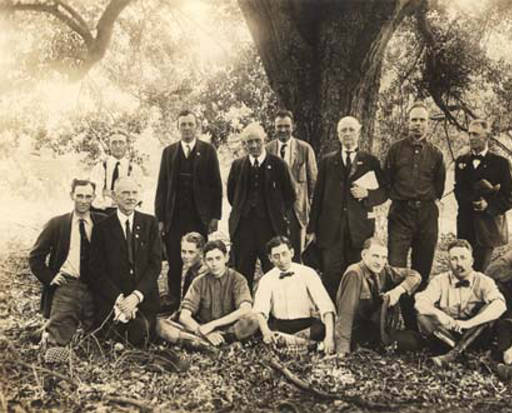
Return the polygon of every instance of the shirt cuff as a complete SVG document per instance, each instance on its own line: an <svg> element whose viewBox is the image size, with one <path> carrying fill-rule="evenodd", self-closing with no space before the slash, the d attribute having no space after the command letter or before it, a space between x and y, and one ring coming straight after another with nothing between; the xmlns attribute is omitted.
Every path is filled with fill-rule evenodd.
<svg viewBox="0 0 512 413"><path fill-rule="evenodd" d="M139 301L139 304L143 302L144 298L144 297L143 293L138 290L134 290L133 293L134 294L136 295Z"/></svg>

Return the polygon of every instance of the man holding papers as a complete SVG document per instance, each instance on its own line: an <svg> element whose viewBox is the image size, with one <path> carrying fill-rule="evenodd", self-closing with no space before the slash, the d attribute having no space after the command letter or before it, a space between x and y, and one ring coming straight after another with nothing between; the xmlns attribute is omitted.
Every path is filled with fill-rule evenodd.
<svg viewBox="0 0 512 413"><path fill-rule="evenodd" d="M337 127L338 136L341 144L340 150L326 155L320 163L318 178L313 199L308 232L308 242L315 238L321 251L324 272L322 279L329 294L334 301L341 277L347 266L360 260L363 242L374 234L375 222L373 207L386 201L386 194L382 171L378 159L366 152L357 150L361 126L356 118L348 116L340 120Z"/></svg>

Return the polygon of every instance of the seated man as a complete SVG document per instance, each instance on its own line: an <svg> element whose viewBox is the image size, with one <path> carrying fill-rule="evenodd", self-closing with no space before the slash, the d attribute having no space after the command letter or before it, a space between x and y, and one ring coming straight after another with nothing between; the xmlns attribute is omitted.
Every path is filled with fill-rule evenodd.
<svg viewBox="0 0 512 413"><path fill-rule="evenodd" d="M335 349L334 338L334 328L335 308L317 273L309 267L293 262L294 251L288 238L281 236L276 236L269 241L266 247L269 259L275 267L264 275L259 282L255 297L255 303L253 311L257 316L260 329L265 343L276 342L279 335L273 332L277 331L289 334L304 333L307 339L324 342L324 351L328 354L334 353ZM316 317L319 312L320 319Z"/></svg>
<svg viewBox="0 0 512 413"><path fill-rule="evenodd" d="M81 321L86 330L93 326L94 316L93 297L88 287L84 282L88 268L89 241L93 227L104 216L90 212L91 204L95 196L95 185L91 181L74 179L72 183L70 196L74 204L73 212L52 218L43 229L29 255L29 264L33 273L43 284L43 292L41 302L41 310L44 317L50 319L45 327L46 344L64 346L68 344Z"/></svg>
<svg viewBox="0 0 512 413"><path fill-rule="evenodd" d="M97 307L98 323L102 323L112 314L116 323L115 331L135 346L145 345L153 335L160 302L157 281L161 268L161 244L157 221L154 217L135 210L139 197L139 187L133 177L121 177L116 181L114 189L114 199L118 207L116 212L94 227L91 243L89 283L94 294Z"/></svg>
<svg viewBox="0 0 512 413"><path fill-rule="evenodd" d="M204 274L199 276L193 280L182 302L179 320L188 330L206 339L215 346L220 345L225 342L229 342L246 338L253 334L257 329L257 323L251 312L252 300L248 285L245 277L234 270L226 266L228 258L227 249L224 243L219 240L207 242L204 248L204 261L209 270Z"/></svg>
<svg viewBox="0 0 512 413"><path fill-rule="evenodd" d="M497 350L500 356L502 355L503 362L507 365L512 365L512 251L508 251L491 262L489 266L486 268L485 273L495 281L506 300L508 311L495 323L495 330L497 337Z"/></svg>
<svg viewBox="0 0 512 413"><path fill-rule="evenodd" d="M338 317L335 328L336 348L338 354L343 355L350 352L356 344L377 345L382 342L380 327L380 314L383 298L389 299L388 305L392 307L399 302L401 296L406 292L409 296L414 292L421 282L421 275L413 269L392 267L386 264L388 251L384 243L373 237L366 240L363 244L362 257L361 261L348 267L341 280L336 299L336 304L338 311ZM397 336L398 346L404 348L406 345L405 340L406 336ZM414 340L413 332L409 332Z"/></svg>
<svg viewBox="0 0 512 413"><path fill-rule="evenodd" d="M491 322L499 318L506 310L505 299L491 278L473 269L472 248L468 241L459 239L450 243L448 250L450 271L438 275L431 279L426 289L416 295L416 302L415 306L418 312L418 324L420 332L428 336L432 345L452 348L447 353L433 358L434 363L439 366L448 365L479 337L482 344L488 344L481 341L491 338L490 330ZM487 330L489 334L481 334Z"/></svg>

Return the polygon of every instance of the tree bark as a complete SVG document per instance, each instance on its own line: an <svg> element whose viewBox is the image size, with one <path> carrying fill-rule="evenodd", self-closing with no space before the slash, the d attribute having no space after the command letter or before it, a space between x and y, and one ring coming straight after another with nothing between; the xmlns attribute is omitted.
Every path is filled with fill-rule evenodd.
<svg viewBox="0 0 512 413"><path fill-rule="evenodd" d="M312 143L317 152L323 153L337 146L336 125L341 116L351 115L358 118L363 126L360 147L370 150L373 140L374 120L383 58L386 46L394 31L406 15L414 10L422 0L238 0L241 9L260 55L271 86L279 97L282 105L294 112L296 120L296 136Z"/></svg>

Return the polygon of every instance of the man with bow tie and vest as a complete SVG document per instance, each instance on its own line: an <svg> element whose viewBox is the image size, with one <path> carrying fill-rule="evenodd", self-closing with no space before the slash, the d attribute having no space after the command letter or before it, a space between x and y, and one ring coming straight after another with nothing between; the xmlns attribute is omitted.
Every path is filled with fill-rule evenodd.
<svg viewBox="0 0 512 413"><path fill-rule="evenodd" d="M121 177L116 182L113 195L118 207L116 213L112 214L95 227L92 234L90 257L90 271L86 280L94 293L97 310L97 321L100 325L109 317L109 327L114 320L116 333L136 346L142 346L152 338L155 332L156 316L160 307L159 293L157 282L161 269L161 242L156 219L152 216L135 210L139 197L139 186L133 177ZM108 331L108 327L103 327Z"/></svg>
<svg viewBox="0 0 512 413"><path fill-rule="evenodd" d="M267 151L272 154L281 157L287 164L290 170L297 196L294 206L289 215L289 237L293 245L295 253L294 261L301 262L301 254L305 245L306 228L308 223L310 208L317 177L317 164L314 151L310 144L293 136L293 113L287 110L280 110L276 113L274 123L277 137L266 145Z"/></svg>
<svg viewBox="0 0 512 413"><path fill-rule="evenodd" d="M257 316L260 329L265 343L275 343L279 338L281 333L288 335L296 335L308 341L322 342L325 353L330 354L335 352L334 334L335 308L317 273L311 268L292 261L294 253L290 240L283 236L276 236L267 243L266 247L269 259L275 267L264 275L260 280L256 291L253 312Z"/></svg>
<svg viewBox="0 0 512 413"><path fill-rule="evenodd" d="M288 217L296 198L291 176L286 163L279 157L266 152L264 142L266 134L262 126L257 123L251 123L242 132L242 140L247 150L248 155L233 161L228 177L227 190L228 200L232 207L229 219L229 230L232 243L231 256L235 269L246 277L252 292L256 262L259 257L263 272L270 270L271 266L265 247L267 242L275 235L287 235L289 228Z"/></svg>
<svg viewBox="0 0 512 413"><path fill-rule="evenodd" d="M490 130L490 124L485 120L477 119L470 122L468 132L469 138L470 152L457 158L455 165L455 186L454 190L458 205L457 226L457 236L470 242L473 248L474 268L478 271L485 271L490 261L493 249L498 246L508 244L508 225L505 213L512 207L512 179L509 161L505 158L490 151L488 145Z"/></svg>
<svg viewBox="0 0 512 413"><path fill-rule="evenodd" d="M206 142L199 140L197 136L200 126L197 116L189 110L185 110L178 114L177 127L182 139L164 148L162 155L155 199L155 213L165 245L169 268L167 277L169 298L166 306L169 311L176 310L180 304L183 264L180 245L183 236L190 232L197 232L206 238L208 234L217 231L218 221L221 217L222 201L222 183L218 158L214 146Z"/></svg>
<svg viewBox="0 0 512 413"><path fill-rule="evenodd" d="M143 174L140 166L130 160L128 156L129 139L127 134L121 131L117 130L111 133L108 137L108 145L110 153L106 159L97 163L93 168L91 172L90 179L95 183L97 190L97 195L92 204L93 209L104 212L108 214L115 212L116 205L112 195L115 183L118 178L125 176L131 176L138 180L142 178Z"/></svg>
<svg viewBox="0 0 512 413"><path fill-rule="evenodd" d="M365 240L373 235L375 230L375 216L372 208L386 201L386 191L383 176L379 162L376 157L358 149L361 126L358 120L350 115L340 119L337 126L340 149L325 156L320 162L318 177L313 198L307 236L308 242L315 240L321 251L323 270L322 279L331 299L335 299L340 280L347 266L360 260L362 247Z"/></svg>
<svg viewBox="0 0 512 413"><path fill-rule="evenodd" d="M43 292L41 302L41 313L50 320L45 327L46 345L64 346L69 343L81 321L87 331L94 324L94 305L92 295L86 283L89 257L89 244L93 228L105 215L90 212L90 207L95 195L95 186L93 182L86 180L73 179L70 196L74 203L74 210L70 213L52 218L43 229L29 255L29 264L33 273L43 284Z"/></svg>
<svg viewBox="0 0 512 413"><path fill-rule="evenodd" d="M418 291L424 288L429 278L433 262L438 236L438 223L439 211L437 202L441 199L444 191L446 173L442 152L428 140L429 122L429 111L424 103L416 102L410 107L408 115L408 136L393 143L388 150L384 166L384 170L388 187L388 196L392 201L388 214L388 239L389 265L406 268L410 249L411 251L411 268L419 272L423 278ZM416 319L413 300L405 296L401 303L405 324L409 329L417 330Z"/></svg>
<svg viewBox="0 0 512 413"><path fill-rule="evenodd" d="M484 347L489 346L492 340L492 333L493 321L497 320L506 310L505 299L493 279L473 269L472 247L467 240L458 239L451 242L448 248L450 270L433 277L424 291L417 293L415 297L419 331L426 336L428 344L437 352L449 351L432 359L437 366L446 366L452 362L471 345Z"/></svg>

